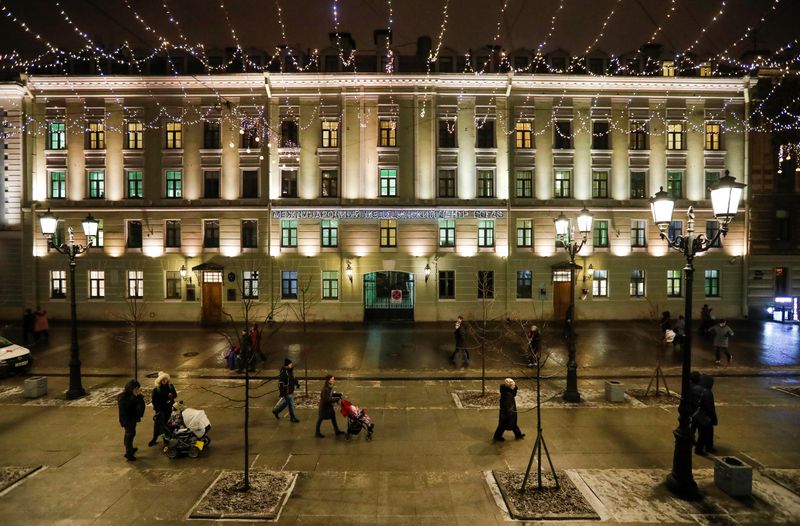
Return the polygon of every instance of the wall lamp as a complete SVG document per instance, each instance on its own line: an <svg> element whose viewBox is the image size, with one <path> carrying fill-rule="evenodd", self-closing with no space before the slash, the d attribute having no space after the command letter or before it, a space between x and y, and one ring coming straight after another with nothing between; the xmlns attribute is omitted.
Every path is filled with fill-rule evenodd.
<svg viewBox="0 0 800 526"><path fill-rule="evenodd" d="M425 282L427 283L429 280L431 272L431 268L429 263L426 263L426 265L424 269Z"/></svg>
<svg viewBox="0 0 800 526"><path fill-rule="evenodd" d="M353 271L350 260L346 260L346 266L345 273L351 284L353 283Z"/></svg>

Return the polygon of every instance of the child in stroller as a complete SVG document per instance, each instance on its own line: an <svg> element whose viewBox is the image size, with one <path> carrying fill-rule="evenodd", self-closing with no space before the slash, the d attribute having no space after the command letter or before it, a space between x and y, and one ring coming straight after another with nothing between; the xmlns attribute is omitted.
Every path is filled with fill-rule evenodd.
<svg viewBox="0 0 800 526"><path fill-rule="evenodd" d="M371 440L374 428L374 425L371 419L364 410L345 399L341 399L341 412L343 416L347 418L347 430L346 439L349 440L352 435L357 435L362 429L366 429L367 435L367 440Z"/></svg>
<svg viewBox="0 0 800 526"><path fill-rule="evenodd" d="M172 415L167 423L164 435L164 452L170 459L175 458L180 454L188 454L191 458L195 458L210 445L211 440L208 434L211 427L210 422L204 411L184 407L183 401L179 401L173 408Z"/></svg>

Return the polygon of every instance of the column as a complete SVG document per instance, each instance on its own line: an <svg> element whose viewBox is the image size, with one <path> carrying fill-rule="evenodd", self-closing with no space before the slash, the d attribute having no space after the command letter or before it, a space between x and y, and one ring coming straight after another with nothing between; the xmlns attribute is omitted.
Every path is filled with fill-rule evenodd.
<svg viewBox="0 0 800 526"><path fill-rule="evenodd" d="M462 199L473 199L476 195L476 170L475 149L476 135L475 112L475 97L462 97L459 102L457 113L458 173L457 187L458 197Z"/></svg>
<svg viewBox="0 0 800 526"><path fill-rule="evenodd" d="M360 197L373 199L379 197L379 183L377 146L378 142L378 96L362 97L359 120L361 144L360 152L361 178L361 193Z"/></svg>
<svg viewBox="0 0 800 526"><path fill-rule="evenodd" d="M415 167L415 138L416 134L413 96L399 96L399 118L397 128L397 142L399 149L398 194L403 202L413 202L415 195L415 184L416 178Z"/></svg>
<svg viewBox="0 0 800 526"><path fill-rule="evenodd" d="M536 153L535 158L535 196L537 200L544 200L551 199L553 195L553 134L552 111L552 98L534 97L534 121Z"/></svg>
<svg viewBox="0 0 800 526"><path fill-rule="evenodd" d="M301 98L299 110L300 120L299 132L300 150L300 163L298 177L298 197L305 199L316 199L320 193L320 173L317 152L321 139L321 129L320 102L319 97L314 98Z"/></svg>
<svg viewBox="0 0 800 526"><path fill-rule="evenodd" d="M649 102L651 115L649 123L649 131L650 159L648 189L647 190L649 195L655 194L661 186L666 186L666 101L663 99L651 99Z"/></svg>
<svg viewBox="0 0 800 526"><path fill-rule="evenodd" d="M342 95L342 102L343 114L341 136L342 165L341 172L341 196L347 199L355 199L361 197L361 172L360 167L361 163L360 146L361 128L359 119L361 106L359 97Z"/></svg>
<svg viewBox="0 0 800 526"><path fill-rule="evenodd" d="M144 159L143 188L145 199L150 201L159 199L165 195L162 171L162 156L165 145L165 136L163 120L159 118L159 109L154 102L146 102L144 112L144 123L152 123L153 128L146 128L144 132Z"/></svg>
<svg viewBox="0 0 800 526"><path fill-rule="evenodd" d="M192 98L186 101L186 114L189 122L184 122L182 129L183 153L183 194L185 199L192 200L201 198L203 190L200 149L203 141L203 123L199 118L200 113L198 109L201 100Z"/></svg>
<svg viewBox="0 0 800 526"><path fill-rule="evenodd" d="M611 130L611 197L615 200L626 200L630 197L629 158L629 125L628 99L612 99Z"/></svg>
<svg viewBox="0 0 800 526"><path fill-rule="evenodd" d="M220 184L222 199L233 200L238 199L240 195L240 181L239 158L240 134L241 122L233 113L233 105L238 104L238 99L230 99L230 105L223 105L221 111L221 140L222 146Z"/></svg>
<svg viewBox="0 0 800 526"><path fill-rule="evenodd" d="M279 146L280 120L280 110L279 101L275 98L268 100L268 105L267 114L269 131L267 149L268 147L269 171L269 195L270 199L275 199L280 197L281 188L280 171L280 159L278 150Z"/></svg>
<svg viewBox="0 0 800 526"><path fill-rule="evenodd" d="M687 105L687 119L686 146L687 150L685 180L685 196L688 200L695 201L705 199L704 182L704 105L703 101L688 100Z"/></svg>
<svg viewBox="0 0 800 526"><path fill-rule="evenodd" d="M514 136L509 134L509 128L510 124L508 99L498 97L496 103L496 122L495 129L496 157L495 162L496 170L495 175L496 197L500 199L509 199L509 139Z"/></svg>
<svg viewBox="0 0 800 526"><path fill-rule="evenodd" d="M122 105L114 99L107 99L105 103L105 140L106 144L105 167L105 195L107 200L116 201L124 199L124 159L123 155L124 123Z"/></svg>
<svg viewBox="0 0 800 526"><path fill-rule="evenodd" d="M591 198L592 173L591 168L592 164L591 153L592 128L591 119L591 99L575 98L573 102L573 129L574 137L573 146L574 150L573 161L573 182L574 188L573 195L575 199L584 200Z"/></svg>
<svg viewBox="0 0 800 526"><path fill-rule="evenodd" d="M722 146L725 150L725 166L729 171L731 176L736 178L737 182L748 183L745 179L745 170L744 161L745 157L744 142L746 131L743 130L744 112L742 105L730 105L725 115L725 122L723 126ZM747 187L744 192L743 199L747 193Z"/></svg>
<svg viewBox="0 0 800 526"><path fill-rule="evenodd" d="M67 199L74 201L82 201L86 196L86 178L84 148L86 122L84 108L84 100L72 99L67 101L66 108L67 159Z"/></svg>
<svg viewBox="0 0 800 526"><path fill-rule="evenodd" d="M415 144L415 187L416 193L415 198L425 200L433 199L437 196L436 149L436 134L437 130L436 103L435 94L426 99L422 97L415 98L413 111L416 133L414 138Z"/></svg>

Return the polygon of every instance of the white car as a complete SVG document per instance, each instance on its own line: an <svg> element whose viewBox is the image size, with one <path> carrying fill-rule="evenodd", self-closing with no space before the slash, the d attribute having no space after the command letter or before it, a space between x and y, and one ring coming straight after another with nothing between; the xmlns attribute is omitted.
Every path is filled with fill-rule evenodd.
<svg viewBox="0 0 800 526"><path fill-rule="evenodd" d="M33 359L30 350L24 347L18 345L0 336L0 373L23 372L29 372L33 363Z"/></svg>

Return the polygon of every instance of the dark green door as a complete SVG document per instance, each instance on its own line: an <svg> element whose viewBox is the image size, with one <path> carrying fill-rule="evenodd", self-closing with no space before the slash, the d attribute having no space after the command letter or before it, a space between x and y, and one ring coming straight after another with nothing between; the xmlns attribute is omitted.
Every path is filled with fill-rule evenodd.
<svg viewBox="0 0 800 526"><path fill-rule="evenodd" d="M365 321L380 320L414 320L414 274L396 271L380 271L366 274L364 278L364 291Z"/></svg>

